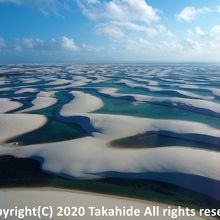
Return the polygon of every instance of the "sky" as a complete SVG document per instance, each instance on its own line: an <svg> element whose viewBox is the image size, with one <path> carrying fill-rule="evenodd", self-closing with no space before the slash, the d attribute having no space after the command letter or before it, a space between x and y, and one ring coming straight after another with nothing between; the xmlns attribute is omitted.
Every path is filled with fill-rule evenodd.
<svg viewBox="0 0 220 220"><path fill-rule="evenodd" d="M110 0L0 0L0 62L70 62L74 61L91 62L120 62L124 61L139 62L220 62L220 0Z"/></svg>

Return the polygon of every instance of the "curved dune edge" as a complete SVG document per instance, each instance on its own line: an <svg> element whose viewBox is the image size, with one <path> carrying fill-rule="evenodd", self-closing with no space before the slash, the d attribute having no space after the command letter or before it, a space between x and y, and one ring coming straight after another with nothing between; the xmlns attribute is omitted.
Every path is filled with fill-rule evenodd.
<svg viewBox="0 0 220 220"><path fill-rule="evenodd" d="M11 99L6 98L0 98L0 113L5 113L19 108L23 105L19 102L9 100Z"/></svg>
<svg viewBox="0 0 220 220"><path fill-rule="evenodd" d="M81 138L69 141L34 145L16 148L0 148L0 155L8 154L17 157L24 158L31 157L41 159L42 165L42 169L60 175L64 175L75 178L98 178L102 177L101 173L108 171L119 173L141 174L145 172L172 173L179 173L191 175L203 176L211 179L220 180L220 153L205 150L193 149L182 146L172 146L164 148L135 150L125 149L114 149L108 147L109 141L138 134L149 131L164 131L189 135L196 139L200 138L203 141L209 143L220 139L220 130L201 123L196 122L172 120L165 120L141 118L129 116L109 115L105 114L85 113L71 113L72 117L62 117L67 120L78 123L92 135L92 137ZM80 106L85 97L83 93L74 93L79 95L78 105ZM91 102L82 107L84 111L91 111ZM210 189L209 195L216 196ZM8 125L9 128L16 125ZM196 190L194 185L191 189Z"/></svg>
<svg viewBox="0 0 220 220"><path fill-rule="evenodd" d="M126 80L122 79L117 82L119 84L123 84L131 88L139 88L144 89L148 91L154 92L171 93L175 94L176 95L181 96L185 98L189 98L204 99L214 99L214 97L212 96L205 97L189 91L182 90L169 88L170 89L165 88L167 89L162 88L159 86L158 85L154 86L148 86L141 84L132 82L131 80Z"/></svg>
<svg viewBox="0 0 220 220"><path fill-rule="evenodd" d="M195 124L184 122L184 124L174 120L154 121L156 122L146 121L140 122L138 118L130 118L112 117L107 115L103 116L96 114L85 114L91 110L89 105L79 111L74 109L66 120L75 120L88 129L93 137L83 138L76 140L51 144L46 144L36 145L18 148L0 148L0 154L11 154L20 157L33 157L41 159L43 169L60 175L69 175L69 177L82 178L95 178L100 177L100 174L110 170L120 173L124 173L129 172L131 176L145 172L157 172L159 177L161 173L173 172L204 176L210 179L210 183L214 179L219 179L219 153L209 151L192 149L187 149L183 146L171 146L164 149L138 150L119 150L111 151L105 143L117 137L124 137L146 131L146 129L155 130L165 129L176 133L193 132L193 135L199 134L199 137L208 142L219 137L219 130L208 127L204 127L201 123ZM182 98L177 98L170 100L170 97L156 97L131 94L115 94L117 95L128 96L132 100L137 100L166 105L193 110L201 113L213 115L220 114L220 108L218 103L203 100L201 96L184 90L170 89L162 92L159 84L154 82L145 87L150 91L159 93L175 95ZM66 75L73 77L73 83L56 85L56 90L64 88L72 89L94 82L90 77L95 75L96 67L91 71L90 67L70 67L70 72L67 71ZM141 78L148 77L157 78L176 83L176 79L169 75L172 68L164 70L160 68L141 74ZM45 88L50 80L55 81L58 80L51 73L61 74L58 68L45 67L44 70L38 69L42 84ZM110 79L117 80L112 73L122 68L115 68L110 65L102 68L103 72L99 73ZM51 100L55 97L46 97L36 100L35 109L29 111L45 108L43 104L47 102L47 98ZM136 75L140 75L141 72L128 73L131 71L125 64L124 68L127 76L132 78ZM194 85L207 84L208 79L198 80L197 84L195 79ZM182 75L187 74L187 67L182 68L186 72ZM211 140L208 140L207 135L209 135ZM110 68L111 72L105 72ZM209 194L215 196L212 191ZM76 72L80 75L75 77ZM8 90L15 90L15 87ZM203 97L208 99L213 97ZM213 77L212 82L216 81ZM55 89L50 85L51 89ZM149 127L145 126L149 123ZM174 83L169 83L174 86ZM30 85L25 86L30 88ZM180 74L180 78L183 78Z"/></svg>
<svg viewBox="0 0 220 220"><path fill-rule="evenodd" d="M71 83L71 81L70 80L62 79L56 79L53 81L48 83L48 85L54 85L52 86L67 84Z"/></svg>
<svg viewBox="0 0 220 220"><path fill-rule="evenodd" d="M4 142L14 137L24 134L28 132L33 131L41 127L47 122L47 118L46 117L42 115L28 114L0 114L0 142Z"/></svg>
<svg viewBox="0 0 220 220"><path fill-rule="evenodd" d="M106 208L115 208L116 205L120 208L124 207L129 208L132 206L141 210L141 213L144 213L146 207L160 206L160 209L166 208L170 205L161 204L156 202L154 203L150 201L125 198L117 196L113 196L101 194L85 192L74 190L66 190L55 188L31 188L27 189L8 189L0 190L0 197L1 207L4 208L16 206L18 203L21 207L28 206L32 207L35 206L49 206L58 207L56 206L68 207L72 204L77 207L85 207L86 211L86 215L84 217L80 217L80 219L87 220L93 219L96 220L100 219L100 217L92 217L88 211L88 207L94 207L100 208L103 206ZM152 217L147 217L142 215L139 217L110 217L114 220L127 219L127 218L135 220L137 219L144 220L152 219ZM206 218L197 216L193 217L178 217L179 220L190 219L201 220ZM154 219L159 220L161 219L161 215L160 217L154 217ZM55 216L52 218L55 220L61 219ZM163 219L167 220L171 219L168 217L163 217ZM36 218L27 217L31 220ZM11 220L15 220L17 218L10 218ZM175 206L171 208L176 208ZM22 197L22 200L19 199Z"/></svg>
<svg viewBox="0 0 220 220"><path fill-rule="evenodd" d="M146 118L142 118L131 116L127 116L106 114L88 113L100 109L104 104L101 99L89 94L80 91L74 91L70 93L74 95L74 99L62 107L59 114L65 120L75 122L79 124L89 133L96 135L103 135L104 138L110 141L117 139L123 138L142 133L152 131L165 131L174 133L179 134L189 134L197 141L199 137L203 141L209 143L214 140L210 140L205 136L210 136L218 139L214 139L215 143L220 140L220 130L205 124L197 122L178 120L154 119ZM108 88L101 91L112 94L116 92L117 90L113 88Z"/></svg>
<svg viewBox="0 0 220 220"><path fill-rule="evenodd" d="M26 87L28 88L22 88L16 91L15 90L15 94L19 94L28 93L34 93L38 91L36 88L30 88Z"/></svg>
<svg viewBox="0 0 220 220"><path fill-rule="evenodd" d="M86 179L90 179L108 177L119 177L119 174L128 174L127 178L140 178L148 179L148 173L157 173L157 179L163 181L161 174L172 173L176 173L189 175L202 176L208 178L211 183L213 179L220 181L220 176L219 172L220 166L220 153L210 151L191 149L185 147L176 146L163 148L136 150L124 150L110 148L106 145L106 141L96 137L88 137L64 142L59 142L51 144L32 145L24 147L15 148L1 147L0 150L0 155L10 155L21 158L34 158L40 161L44 171L54 173L61 176L65 176L69 178ZM186 186L192 190L206 194L215 198L219 198L219 193L216 193L216 188L198 189L197 184L202 184L200 180L195 184ZM174 177L171 183L179 185L180 178L176 182ZM187 180L183 175L183 181Z"/></svg>
<svg viewBox="0 0 220 220"><path fill-rule="evenodd" d="M101 137L109 141L143 133L153 131L161 131L170 132L178 134L186 134L190 135L197 140L200 140L209 143L213 141L219 140L220 136L220 130L205 124L197 122L178 120L156 119L135 117L131 116L126 116L106 114L88 113L74 113L71 117L65 116L63 112L63 119L66 120L78 123L86 130L94 136ZM210 136L214 139L207 138L205 137Z"/></svg>
<svg viewBox="0 0 220 220"><path fill-rule="evenodd" d="M70 93L70 94L74 96L74 99L68 103L63 106L60 112L61 115L64 116L71 116L75 114L73 113L85 113L94 111L104 106L104 104L102 100L95 96L85 93L78 91L74 91Z"/></svg>
<svg viewBox="0 0 220 220"><path fill-rule="evenodd" d="M29 112L38 110L49 107L57 103L57 99L54 96L54 92L39 92L34 100L31 102L33 106L30 107L20 111L21 112Z"/></svg>
<svg viewBox="0 0 220 220"><path fill-rule="evenodd" d="M131 94L117 93L118 89L116 88L105 88L103 89L98 89L101 94L103 94L111 96L116 98L125 97L130 97L134 99L136 101L147 102L155 104L164 104L173 107L182 108L190 110L193 110L200 113L210 115L216 115L220 117L220 104L212 101L201 99L182 98L170 97L156 97L144 95L135 94Z"/></svg>
<svg viewBox="0 0 220 220"><path fill-rule="evenodd" d="M73 81L67 85L61 85L55 88L60 90L65 89L72 89L76 87L79 87L84 86L91 82L92 82L92 80L87 78L87 77L77 75L73 77L71 81Z"/></svg>

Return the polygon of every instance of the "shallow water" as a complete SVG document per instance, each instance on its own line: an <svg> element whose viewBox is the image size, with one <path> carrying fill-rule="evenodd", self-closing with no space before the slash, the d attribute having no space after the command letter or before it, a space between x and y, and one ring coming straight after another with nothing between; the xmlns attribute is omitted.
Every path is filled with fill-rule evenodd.
<svg viewBox="0 0 220 220"><path fill-rule="evenodd" d="M24 106L17 110L22 110L32 106L31 101L33 101L39 91L55 91L58 102L53 106L33 112L29 112L29 114L41 114L47 116L48 120L45 126L37 130L12 139L8 142L18 142L23 145L63 141L83 137L89 134L78 125L59 116L59 112L63 105L67 103L74 98L70 96L69 92L76 90L91 94L99 98L104 102L104 106L100 109L96 110L95 113L103 114L126 115L140 117L172 120L170 119L200 122L216 128L220 128L220 119L214 115L209 115L204 112L200 113L196 112L192 109L183 109L177 106L167 106L162 103L154 104L143 102L138 102L131 98L124 97L118 98L111 97L111 95L104 95L99 92L97 87L108 88L117 88L119 94L138 94L156 97L182 97L174 90L179 90L192 92L205 98L208 96L213 96L212 102L216 103L220 103L219 97L214 97L210 89L215 88L220 88L220 78L219 71L220 67L217 65L198 65L194 64L190 65L180 64L138 64L128 65L124 64L104 65L74 65L70 66L60 65L25 65L19 66L13 65L19 70L0 74L4 79L10 82L0 86L0 90L8 87L12 89L8 91L0 91L0 97L5 98L10 98L22 102ZM151 91L141 88L133 88L118 82L122 79L126 79L133 83L141 85L148 85L147 81L141 81L141 79L157 82L159 84L151 87L159 88L163 91ZM171 137L167 140L159 135L154 137L160 146L166 146L174 141L176 145L181 145L186 143ZM72 86L68 83L57 85L49 85L49 83L58 79L67 79L73 82L82 82L81 86ZM17 94L16 92L23 88L33 88L38 90L32 93L28 92ZM195 85L199 85L200 89L181 88L181 85L187 85L188 83ZM48 74L48 69L54 69L54 74ZM95 82L99 77L103 77L102 82ZM38 79L35 84L30 81L34 79ZM7 65L1 65L0 68L7 67ZM17 109L9 112L16 113ZM73 79L78 76L77 80ZM26 79L25 83L22 79ZM84 81L85 79L90 81Z"/></svg>
<svg viewBox="0 0 220 220"><path fill-rule="evenodd" d="M60 119L58 114L62 106L63 105L68 102L72 98L68 97L65 93L59 93L57 96L58 100L59 100L57 104L51 107L46 108L41 110L30 112L32 114L41 114L46 116L48 120L48 121L43 127L36 130L9 140L7 141L8 143L15 142L20 144L18 145L25 145L36 144L63 141L79 138L89 135L77 124L72 123L64 122Z"/></svg>

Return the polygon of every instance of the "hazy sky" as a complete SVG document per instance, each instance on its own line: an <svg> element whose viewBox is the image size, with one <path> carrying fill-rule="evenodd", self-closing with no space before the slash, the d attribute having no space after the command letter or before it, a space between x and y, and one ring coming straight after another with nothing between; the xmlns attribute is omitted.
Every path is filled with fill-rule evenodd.
<svg viewBox="0 0 220 220"><path fill-rule="evenodd" d="M111 61L169 61L173 62L184 61L208 61L220 62L220 0L125 0L0 0L0 61L14 62L17 61L23 62L28 61Z"/></svg>

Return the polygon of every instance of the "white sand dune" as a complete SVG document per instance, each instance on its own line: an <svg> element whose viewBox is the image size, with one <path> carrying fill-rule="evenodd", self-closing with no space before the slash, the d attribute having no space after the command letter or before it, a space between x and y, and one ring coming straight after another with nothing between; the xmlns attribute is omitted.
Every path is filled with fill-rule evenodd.
<svg viewBox="0 0 220 220"><path fill-rule="evenodd" d="M179 134L189 134L206 135L214 137L220 138L220 130L207 125L202 123L196 122L179 120L151 119L143 118L128 116L124 116L105 114L85 114L87 113L79 115L89 118L92 125L103 134L108 136L112 139L113 138L120 138L138 134L149 131L167 131ZM75 116L79 116L77 113Z"/></svg>
<svg viewBox="0 0 220 220"><path fill-rule="evenodd" d="M37 115L31 114L32 115L26 114L0 114L0 142L6 141L6 140L17 136L34 130L38 128L39 128L45 124L47 120L46 117L45 117L41 115Z"/></svg>
<svg viewBox="0 0 220 220"><path fill-rule="evenodd" d="M109 142L119 138L131 136L150 131L154 131L159 132L163 131L172 133L176 135L182 135L202 141L204 143L211 143L220 139L220 130L214 128L201 123L173 120L164 120L150 119L126 116L88 113L103 107L103 103L99 98L92 95L81 92L72 92L74 99L62 108L60 114L64 120L75 122L79 124L92 135L91 136L63 142L32 145L24 147L0 147L0 155L10 155L21 158L38 158L42 164L42 169L60 175L77 178L97 178L108 177L149 178L148 173L158 173L157 180L168 181L162 178L163 174L180 174L184 175L180 179L174 178L170 182L182 186L183 178L192 176L203 177L209 182L216 181L220 181L220 153L215 151L199 149L195 149L184 146L170 146L162 148L130 149L114 148L109 146ZM97 88L101 93L115 97L123 97L128 96L137 101L143 101L158 104L163 104L191 110L196 110L205 114L208 112L220 114L220 103L205 100L211 97L204 97L193 92L173 88L166 89L152 79L164 77L168 78L167 82L172 86L177 82L168 76L172 70L169 68L157 68L159 69L146 71L145 76L148 76L145 81L146 85L132 82L134 81L130 80L118 81L132 87L141 87L153 92L167 92L179 96L187 96L187 98L161 97L157 97L135 94L123 94L117 93L117 89L107 88L103 89ZM98 71L98 67L94 66L94 70L87 66L80 66L76 67L69 67L68 78L72 77L73 80L58 79L48 74L61 70L58 68L51 69L43 68L48 75L39 77L45 83L45 87L52 81L52 85L57 85L56 90L69 89L85 85L89 83L110 79L112 81L117 80L112 73L112 71L117 74L121 68L112 67L107 65L100 68L101 74L103 78L94 79L94 73ZM40 116L21 114L7 115L1 115L0 126L0 137L2 142L12 137L22 134L40 127L46 122L46 118ZM23 112L45 108L54 105L57 101L54 92L40 92L32 102L33 106L27 109L23 110ZM195 184L190 183L185 187L220 199L220 195L216 193L214 188L198 189L201 184L199 179ZM127 73L127 78L137 75L136 70L129 76L130 67L127 67L125 77ZM198 81L198 86L202 85L203 81ZM38 68L38 73L42 72L42 68ZM183 83L184 80L179 79L179 83ZM214 93L219 93L215 89ZM110 67L114 69L109 71ZM53 89L50 83L50 89Z"/></svg>
<svg viewBox="0 0 220 220"><path fill-rule="evenodd" d="M31 78L27 77L29 78L19 78L20 81L22 81L22 83L27 84L31 84L40 82L40 80L36 78Z"/></svg>
<svg viewBox="0 0 220 220"><path fill-rule="evenodd" d="M10 100L11 99L5 98L0 98L0 113L4 113L9 111L14 110L22 106L23 105L19 102Z"/></svg>
<svg viewBox="0 0 220 220"><path fill-rule="evenodd" d="M91 81L91 83L99 83L108 81L109 79L105 77L97 75L93 76L97 78L96 79Z"/></svg>
<svg viewBox="0 0 220 220"><path fill-rule="evenodd" d="M212 88L208 89L214 94L212 95L219 96L220 98L220 89L214 88L210 89Z"/></svg>
<svg viewBox="0 0 220 220"><path fill-rule="evenodd" d="M12 91L14 90L10 87L3 87L5 88L0 88L1 93L2 92Z"/></svg>
<svg viewBox="0 0 220 220"><path fill-rule="evenodd" d="M86 77L78 75L74 75L76 76L73 76L73 80L76 81L78 81L86 83L91 82L91 79L89 79Z"/></svg>
<svg viewBox="0 0 220 220"><path fill-rule="evenodd" d="M16 94L31 93L39 91L38 90L34 88L23 88L21 89L17 90L19 91L15 91L15 95Z"/></svg>
<svg viewBox="0 0 220 220"><path fill-rule="evenodd" d="M48 91L50 92L46 91L40 91L37 95L37 96L42 97L55 97L55 91Z"/></svg>
<svg viewBox="0 0 220 220"><path fill-rule="evenodd" d="M140 149L118 149L107 146L107 141L96 137L88 137L70 141L60 142L49 144L34 145L26 147L12 148L1 148L1 155L6 153L14 156L23 158L30 157L39 157L43 159L42 170L49 171L61 175L66 175L78 178L95 178L102 177L102 173L109 171L116 173L109 176L118 176L117 173L129 173L143 178L143 175L138 176L138 174L150 172L167 173L179 173L184 174L197 175L217 180L220 180L220 176L219 172L220 166L219 162L220 158L220 153L210 151L187 148L183 146L177 146L162 148ZM209 193L212 194L212 189L209 189ZM192 189L197 190L193 184ZM108 176L107 172L104 176ZM173 181L175 184L175 179Z"/></svg>
<svg viewBox="0 0 220 220"><path fill-rule="evenodd" d="M201 110L207 110L211 112L219 114L220 112L220 104L211 101L199 99L194 99L176 98L157 97L144 97L138 96L136 95L135 97L137 101L144 101L156 103L166 103L171 105L172 106L180 107L181 108L185 107L189 109L190 111L190 108L195 108L201 112L205 112L204 113L206 112Z"/></svg>
<svg viewBox="0 0 220 220"><path fill-rule="evenodd" d="M62 79L57 79L53 81L48 83L48 85L55 85L53 86L59 85L68 84L72 82L70 80Z"/></svg>
<svg viewBox="0 0 220 220"><path fill-rule="evenodd" d="M22 110L19 112L29 112L34 111L45 108L49 107L57 103L57 99L54 96L54 92L46 92L42 91L38 93L35 99L31 102L33 106L30 107Z"/></svg>
<svg viewBox="0 0 220 220"><path fill-rule="evenodd" d="M180 88L187 89L198 89L196 90L200 89L200 86L195 85L187 83L188 84L178 84L179 89ZM172 84L171 83L171 85L172 85Z"/></svg>
<svg viewBox="0 0 220 220"><path fill-rule="evenodd" d="M57 189L45 188L35 188L31 189L16 189L4 190L0 190L0 197L1 209L6 208L18 206L21 207L29 206L27 207L36 207L40 206L43 207L47 207L52 206L54 213L53 220L64 219L73 219L92 220L109 219L116 220L127 219L134 220L138 219L143 220L150 220L153 218L148 216L144 216L144 214L146 207L150 207L153 211L153 206L159 206L160 214L162 213L164 209L168 208L168 205L146 201L132 199L120 197L112 196L106 196L102 194L97 194L85 192L75 191L66 191ZM141 217L122 217L118 216L108 217L91 217L91 212L89 207L95 207L101 209L102 205L107 209L115 209L116 206L121 209L125 208L128 209L132 206L135 209L140 209L141 213ZM85 207L85 216L79 217L56 217L56 208L59 207L68 207L72 206L77 207ZM205 219L196 215L195 217L180 217L177 219L182 220L186 219L191 220L191 219L200 220ZM163 217L159 216L152 219L159 220L163 219L166 220L170 220L170 217ZM36 217L27 217L23 219L33 220L37 218ZM10 217L10 220L17 220L17 217ZM44 217L43 217L40 219L49 219Z"/></svg>
<svg viewBox="0 0 220 220"><path fill-rule="evenodd" d="M70 93L74 96L74 99L68 103L63 106L60 112L61 115L66 116L71 116L76 113L85 113L94 111L102 107L104 104L101 99L100 99L95 96L78 91L74 91Z"/></svg>
<svg viewBox="0 0 220 220"><path fill-rule="evenodd" d="M180 95L182 95L189 98L204 99L214 99L214 97L210 96L202 96L192 92L183 90L175 89L167 89L161 88L157 86L149 86L132 82L131 80L123 80L123 79L118 81L119 84L124 84L129 87L134 88L142 88L148 90L152 92L174 92Z"/></svg>
<svg viewBox="0 0 220 220"><path fill-rule="evenodd" d="M212 88L207 86L208 87L202 87L200 84L200 86L187 83L188 84L184 84L176 85L180 88L197 90L208 92L209 92L213 95L215 96L219 96L220 98L220 89L216 88ZM173 85L175 84L170 84ZM210 98L211 100L211 95Z"/></svg>
<svg viewBox="0 0 220 220"><path fill-rule="evenodd" d="M220 104L212 101L200 99L181 98L169 97L157 97L144 95L134 94L117 93L118 89L114 88L106 88L102 89L99 89L99 92L103 94L111 95L113 97L132 97L137 101L142 101L149 102L157 104L164 104L172 106L181 108L185 108L199 111L200 112L206 114L209 112L211 115L211 113L215 113L220 114Z"/></svg>
<svg viewBox="0 0 220 220"><path fill-rule="evenodd" d="M75 79L74 77L74 79L70 84L57 87L55 88L57 89L61 89L59 90L64 89L72 89L76 87L79 87L87 85L90 81L91 83L91 80L88 80L84 77L81 78L81 77L78 79L79 78Z"/></svg>
<svg viewBox="0 0 220 220"><path fill-rule="evenodd" d="M142 173L148 173L152 172L161 173L175 173L199 176L220 181L220 153L206 150L189 148L182 146L172 146L164 148L128 149L123 149L113 148L108 146L109 141L119 138L125 137L148 131L154 131L165 130L181 134L186 133L193 133L202 135L209 135L215 137L220 137L220 131L201 123L171 120L162 120L146 119L127 116L118 116L87 113L79 115L88 117L91 123L97 131L93 133L93 137L88 137L62 142L34 145L26 147L12 148L2 147L0 151L1 155L7 154L22 158L35 157L42 159L42 169L60 175L66 175L78 178L97 178L102 177L103 172L105 176L117 177L123 173L131 174L127 177L132 178L133 174L138 178L147 178L147 175L143 177ZM211 189L202 192L215 197L218 197L215 192ZM197 191L202 191L194 184L189 184L187 188ZM174 178L171 182L178 185L182 184ZM208 138L202 141L208 141L213 139ZM108 174L108 171L114 172Z"/></svg>

